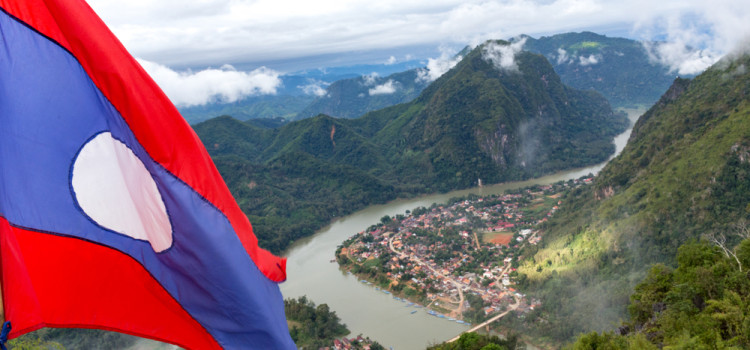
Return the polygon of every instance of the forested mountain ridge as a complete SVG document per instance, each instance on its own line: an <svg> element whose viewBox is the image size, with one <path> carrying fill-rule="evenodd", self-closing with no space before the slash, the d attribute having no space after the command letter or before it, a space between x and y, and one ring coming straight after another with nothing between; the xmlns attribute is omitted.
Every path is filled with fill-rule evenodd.
<svg viewBox="0 0 750 350"><path fill-rule="evenodd" d="M274 95L250 96L232 103L213 102L200 106L180 107L184 117L192 124L222 115L229 115L240 120L260 118L283 118L287 120L297 120L324 114L339 118L356 118L368 112L411 101L418 96L430 83L427 67L412 68L418 62L409 65L397 65L393 67L411 68L400 72L388 71L376 66L370 67L386 73L361 74L366 67L362 67L337 74L325 75L300 72L295 75L280 75L283 83ZM544 55L548 59L563 82L573 88L600 92L614 107L647 107L653 104L669 86L677 73L656 59L645 47L650 44L623 38L614 38L590 32L556 34L536 39L524 34L511 41L525 40L524 50ZM302 89L317 81L320 95L307 95ZM462 57L472 50L467 47L455 56ZM345 68L329 68L328 70L340 70Z"/></svg>
<svg viewBox="0 0 750 350"><path fill-rule="evenodd" d="M614 149L610 138L625 129L627 122L624 115L614 115L607 101L598 94L571 89L562 84L549 63L541 56L522 51L514 54L514 60L506 66L501 66L498 50L509 47L509 42L491 41L472 50L452 69L427 88L417 99L397 109L387 109L362 117L363 121L372 118L393 120L374 136L380 144L398 145L390 148L391 156L404 155L407 164L421 164L420 176L430 178L432 183L439 183L439 191L475 185L480 177L486 184L537 176L567 167L574 167L605 160Z"/></svg>
<svg viewBox="0 0 750 350"><path fill-rule="evenodd" d="M486 183L522 179L572 167L587 165L605 160L615 150L610 140L627 126L625 115L613 113L606 100L595 92L583 92L564 86L550 65L542 56L525 52L513 52L513 68L501 67L489 57L501 48L509 49L508 42L489 42L470 52L459 64L428 87L414 101L369 113L358 119L338 119L323 115L290 123L275 129L264 129L226 117L218 118L196 125L195 129L206 146L244 212L248 214L262 245L278 253L294 240L309 235L335 217L347 214L368 205L417 194L463 188L475 185L480 178Z"/></svg>
<svg viewBox="0 0 750 350"><path fill-rule="evenodd" d="M612 329L625 315L625 307L633 287L645 274L649 264L662 263L674 266L678 247L705 234L731 232L734 223L750 217L750 75L747 71L750 57L743 56L724 59L693 80L678 79L654 106L638 120L625 150L601 171L592 187L572 193L565 200L565 204L548 226L545 238L539 246L526 252L527 258L519 270L526 278L527 289L546 301L537 315L546 322L537 330L559 341L569 338L582 331Z"/></svg>
<svg viewBox="0 0 750 350"><path fill-rule="evenodd" d="M407 71L396 73L383 77L375 75L361 76L337 81L328 86L324 95L316 98L293 118L297 120L315 116L319 114L324 114L339 118L354 118L359 117L368 112L411 101L418 96L425 87L429 85L430 81L426 79L420 79L419 73L421 69L412 69Z"/></svg>
<svg viewBox="0 0 750 350"><path fill-rule="evenodd" d="M669 67L657 61L647 50L643 42L622 38L613 38L591 32L565 33L536 39L526 36L522 36L514 40L525 40L524 49L546 56L564 83L578 89L597 91L606 97L612 105L617 107L650 106L655 103L669 86L677 73L671 72Z"/></svg>

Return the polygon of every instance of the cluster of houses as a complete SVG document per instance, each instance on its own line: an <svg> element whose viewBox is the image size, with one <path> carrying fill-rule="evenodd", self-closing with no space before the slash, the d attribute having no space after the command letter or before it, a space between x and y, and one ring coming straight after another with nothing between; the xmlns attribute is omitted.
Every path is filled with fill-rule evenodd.
<svg viewBox="0 0 750 350"><path fill-rule="evenodd" d="M445 309L457 309L461 294L472 293L480 296L485 302L484 312L488 315L504 310L511 304L518 304L517 311L529 312L539 305L539 300L530 300L513 288L512 272L516 270L511 267L519 248L524 244L538 244L542 235L533 228L554 214L560 203L543 208L542 214L530 219L525 216L523 210L533 205L539 206L543 199L556 198L554 191L560 191L568 185L555 188L550 185L524 192L461 201L444 206L437 206L400 218L396 224L375 226L354 236L347 248L340 252L359 264L388 255L389 259L380 259L378 267L387 275L393 285L401 283L423 293L431 304L441 305ZM502 233L513 238L503 243L481 241L481 235ZM450 236L448 232L458 232Z"/></svg>
<svg viewBox="0 0 750 350"><path fill-rule="evenodd" d="M347 338L335 339L334 344L332 348L322 348L328 350L351 350L355 349L370 350L373 343L369 338L365 339L361 335L354 338Z"/></svg>

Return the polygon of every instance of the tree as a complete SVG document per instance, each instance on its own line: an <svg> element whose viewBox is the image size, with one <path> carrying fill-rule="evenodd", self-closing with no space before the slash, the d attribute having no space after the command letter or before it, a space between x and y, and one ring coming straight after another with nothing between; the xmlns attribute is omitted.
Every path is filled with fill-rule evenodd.
<svg viewBox="0 0 750 350"><path fill-rule="evenodd" d="M740 260L737 255L736 248L730 249L727 243L727 237L722 233L712 232L703 235L703 238L721 249L727 257L732 257L736 262L738 266L739 271L742 272L742 264ZM740 229L739 227L733 232L737 236L747 238L747 236L750 232L747 227L747 225L743 225Z"/></svg>

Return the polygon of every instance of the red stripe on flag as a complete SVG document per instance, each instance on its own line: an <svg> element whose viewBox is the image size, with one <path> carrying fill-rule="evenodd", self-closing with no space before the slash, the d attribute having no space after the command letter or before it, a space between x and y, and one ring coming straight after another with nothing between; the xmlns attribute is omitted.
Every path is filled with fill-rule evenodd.
<svg viewBox="0 0 750 350"><path fill-rule="evenodd" d="M113 249L78 239L31 231L12 227L5 218L0 218L0 249L2 253L3 303L6 319L13 320L13 329L10 338L44 327L95 328L122 332L126 328L130 334L174 344L186 348L185 344L191 344L197 349L222 349L215 341L161 286L146 270L133 259ZM12 300L12 304L5 301Z"/></svg>
<svg viewBox="0 0 750 350"><path fill-rule="evenodd" d="M0 0L0 5L9 13L62 46L75 56L96 85L120 113L128 124L137 139L153 159L194 189L226 215L234 228L245 249L258 267L270 279L277 282L286 280L286 260L275 256L259 247L249 221L236 203L200 140L167 97L133 58L88 5L82 0Z"/></svg>

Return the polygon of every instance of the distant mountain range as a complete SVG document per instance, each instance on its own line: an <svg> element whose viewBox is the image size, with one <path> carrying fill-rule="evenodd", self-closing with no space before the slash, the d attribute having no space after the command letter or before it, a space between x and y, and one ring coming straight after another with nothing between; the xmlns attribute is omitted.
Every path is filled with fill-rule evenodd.
<svg viewBox="0 0 750 350"><path fill-rule="evenodd" d="M528 290L546 301L538 315L546 322L532 333L547 334L558 342L582 331L612 329L625 315L625 308L634 285L644 277L650 265L658 262L675 266L678 248L687 242L696 242L703 234L720 233L730 237L726 243L730 250L740 241L735 224L750 219L750 75L750 56L724 59L693 80L677 79L656 104L637 121L625 150L601 171L590 188L572 193L565 199L561 210L550 223L540 246L525 253L526 260L519 270L525 277ZM702 303L721 294L717 289L715 293L696 291L695 302ZM707 275L698 279L710 284L700 288L719 288ZM660 324L666 328L678 325Z"/></svg>
<svg viewBox="0 0 750 350"><path fill-rule="evenodd" d="M375 64L325 68L295 72L279 76L282 82L276 94L270 95L250 96L232 103L215 102L199 106L179 107L180 111L185 119L192 124L223 115L228 115L241 120L246 120L260 118L283 118L287 120L298 119L298 114L315 101L319 94L327 95L326 87L336 82L352 79L361 79L365 76L382 77L411 70L422 66L421 62L414 60L390 64ZM380 108L388 106L384 105Z"/></svg>
<svg viewBox="0 0 750 350"><path fill-rule="evenodd" d="M213 103L201 106L179 108L190 124L227 114L241 120L257 118L283 118L287 120L297 120L324 114L341 118L356 118L368 112L413 100L430 84L428 80L419 78L420 71L425 69L416 60L392 65L365 65L305 71L281 76L283 83L277 94L251 97L232 103ZM651 106L669 86L674 77L665 65L652 61L641 43L630 39L612 38L589 32L561 34L537 39L527 36L517 37L513 41L525 40L523 49L546 56L565 85L584 90L594 90L605 96L614 107ZM468 49L458 55L465 55Z"/></svg>
<svg viewBox="0 0 750 350"><path fill-rule="evenodd" d="M274 129L263 128L228 117L216 118L194 126L242 208L250 217L262 245L278 253L294 240L312 233L335 217L347 214L365 206L405 196L469 187L481 179L488 184L537 176L558 170L592 164L605 160L614 150L611 138L626 128L628 119L622 114L615 114L606 100L596 92L578 90L565 86L544 57L528 52L506 52L512 63L509 67L497 60L499 53L510 48L509 42L489 42L474 49L452 69L430 85L415 100L369 113L355 120L322 115L293 122Z"/></svg>
<svg viewBox="0 0 750 350"><path fill-rule="evenodd" d="M647 107L655 103L671 84L676 74L670 74L669 67L650 59L646 50L641 42L620 38L611 38L591 32L581 33L568 33L535 39L528 36L523 36L514 40L525 40L524 49L544 55L554 67L564 83L576 88L586 90L594 90L605 96L613 106L622 107L642 106Z"/></svg>
<svg viewBox="0 0 750 350"><path fill-rule="evenodd" d="M359 117L368 112L410 101L417 97L430 81L418 78L419 69L413 69L404 72L396 73L383 77L376 75L361 76L337 81L328 86L324 95L316 98L293 118L297 120L312 117L320 114L324 114L339 118L354 118Z"/></svg>

